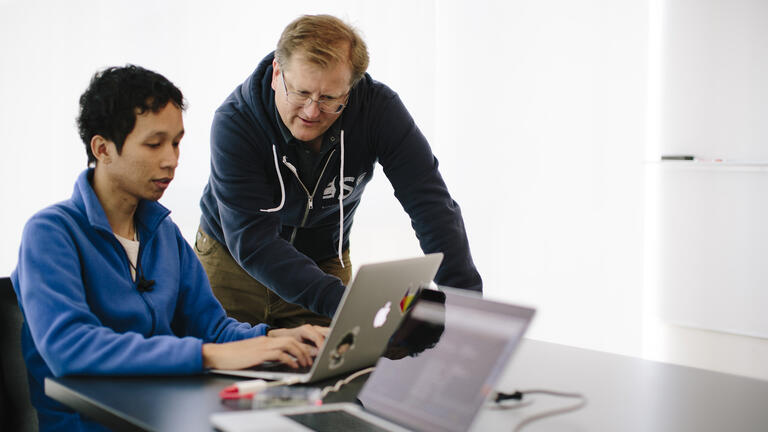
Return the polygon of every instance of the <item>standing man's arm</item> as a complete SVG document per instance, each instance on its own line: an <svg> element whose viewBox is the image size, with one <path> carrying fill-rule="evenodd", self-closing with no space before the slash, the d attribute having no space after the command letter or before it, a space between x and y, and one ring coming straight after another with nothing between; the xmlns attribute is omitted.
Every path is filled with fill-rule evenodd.
<svg viewBox="0 0 768 432"><path fill-rule="evenodd" d="M418 128L398 96L394 94L385 102L380 111L381 115L374 124L371 133L375 149L385 173L393 186L395 195L410 217L412 226L424 253L444 252L444 260L435 278L436 284L478 291L482 291L482 280L473 262L460 208L452 198L438 170L438 163L426 139Z"/></svg>
<svg viewBox="0 0 768 432"><path fill-rule="evenodd" d="M265 135L253 130L252 125L246 123L239 114L219 111L214 118L211 134L211 173L209 186L215 199L214 204L203 199L203 206L216 207L225 243L234 260L249 274L289 302L301 305L314 312L332 317L344 291L344 287L339 279L324 272L309 258L280 236L282 226L279 213L263 211L277 207L281 203L280 185L271 143L266 142Z"/></svg>

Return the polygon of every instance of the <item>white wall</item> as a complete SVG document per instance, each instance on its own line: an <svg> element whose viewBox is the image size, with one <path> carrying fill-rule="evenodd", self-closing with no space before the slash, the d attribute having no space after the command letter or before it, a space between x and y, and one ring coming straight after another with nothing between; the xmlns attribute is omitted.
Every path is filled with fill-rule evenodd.
<svg viewBox="0 0 768 432"><path fill-rule="evenodd" d="M438 70L439 93L437 134L446 176L464 211L475 256L486 283L487 295L536 305L540 310L531 334L537 338L631 354L638 353L641 330L642 234L642 165L645 112L646 11L644 1L534 1L458 3L447 8L440 2L438 21ZM465 99L469 103L457 104L456 99Z"/></svg>
<svg viewBox="0 0 768 432"><path fill-rule="evenodd" d="M762 0L651 0L649 72L649 129L646 155L649 161L657 160L660 154L696 155L697 162L652 162L647 165L645 304L644 357L768 379L768 324L764 311L768 273L764 264L767 251L768 231L764 222L768 212L768 206L763 198L768 190L768 147L764 146L768 133L768 82L765 78L768 61L768 3Z"/></svg>
<svg viewBox="0 0 768 432"><path fill-rule="evenodd" d="M628 354L640 354L642 306L642 226L647 20L646 2L630 0L460 1L395 1L384 4L352 1L316 2L302 1L284 5L248 1L230 2L148 1L116 2L92 1L42 2L0 0L0 180L4 210L0 220L0 275L13 270L23 222L38 209L69 196L76 174L85 167L85 156L74 126L78 98L94 71L106 65L136 63L163 73L182 89L191 104L185 116L186 133L176 179L162 201L190 240L199 219L198 199L208 173L208 131L214 109L274 45L283 26L300 13L329 12L350 20L362 30L372 51L371 75L396 89L432 144L448 186L462 207L476 263L484 278L487 296L534 305L540 309L531 337ZM409 223L379 169L358 213L351 243L354 263L419 254Z"/></svg>
<svg viewBox="0 0 768 432"><path fill-rule="evenodd" d="M0 216L3 244L0 248L0 274L8 274L15 266L17 250L24 221L42 207L69 196L75 176L85 167L85 154L74 124L80 95L95 71L106 66L135 63L162 73L182 89L189 103L185 118L186 135L182 143L181 160L175 181L161 201L173 211L173 218L188 238L192 238L199 220L198 199L207 179L209 158L208 139L213 112L229 93L251 73L261 59L273 49L283 26L302 13L331 13L348 20L361 29L373 54L370 71L406 96L406 103L428 136L434 128L434 89L411 79L413 68L433 68L434 26L434 5L428 1L414 6L402 1L383 11L352 1L337 1L321 8L308 1L268 7L251 1L223 2L154 1L110 2L82 0L63 2L6 1L0 4L0 95L0 124L2 201L14 205Z"/></svg>

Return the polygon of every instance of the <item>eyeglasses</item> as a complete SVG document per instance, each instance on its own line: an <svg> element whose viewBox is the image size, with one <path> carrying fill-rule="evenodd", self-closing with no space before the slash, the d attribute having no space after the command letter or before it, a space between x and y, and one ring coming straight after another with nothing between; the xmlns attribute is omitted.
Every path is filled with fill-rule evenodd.
<svg viewBox="0 0 768 432"><path fill-rule="evenodd" d="M342 96L335 98L329 98L322 96L318 101L305 94L294 92L289 92L287 86L282 69L280 72L288 102L294 105L304 107L309 106L313 102L317 103L319 110L326 113L339 114L345 107L349 97L349 92Z"/></svg>

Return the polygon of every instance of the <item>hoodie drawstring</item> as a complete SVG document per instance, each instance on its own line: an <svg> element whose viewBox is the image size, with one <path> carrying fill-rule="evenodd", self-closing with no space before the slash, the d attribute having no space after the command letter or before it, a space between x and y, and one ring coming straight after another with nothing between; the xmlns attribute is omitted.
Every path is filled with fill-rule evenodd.
<svg viewBox="0 0 768 432"><path fill-rule="evenodd" d="M272 151L273 149L274 162L279 182L281 190L281 202L277 207L269 209L260 209L260 211L265 212L275 212L280 210L283 208L285 201L285 189L283 180L281 175L276 148L276 147L273 143Z"/></svg>
<svg viewBox="0 0 768 432"><path fill-rule="evenodd" d="M338 257L342 268L345 268L342 256L343 233L344 213L343 203L344 193L344 152L344 130L341 128L340 141L340 159L339 182L339 229L338 252Z"/></svg>
<svg viewBox="0 0 768 432"><path fill-rule="evenodd" d="M340 158L339 181L339 230L338 253L338 257L342 268L345 268L342 251L343 239L344 207L343 209L344 187L344 129L341 130L340 145ZM276 148L274 143L272 147L275 166L281 190L281 200L279 206L269 209L259 209L263 212L275 212L280 210L283 208L285 201L285 188L283 179L280 170Z"/></svg>

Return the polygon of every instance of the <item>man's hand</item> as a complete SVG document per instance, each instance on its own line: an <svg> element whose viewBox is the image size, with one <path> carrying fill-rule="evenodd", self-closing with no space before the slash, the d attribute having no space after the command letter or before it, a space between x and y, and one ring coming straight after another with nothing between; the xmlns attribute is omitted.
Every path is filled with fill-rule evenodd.
<svg viewBox="0 0 768 432"><path fill-rule="evenodd" d="M313 344L315 348L314 353L322 346L329 331L329 327L324 327L307 324L301 326L289 329L272 329L266 334L270 337L290 337L300 342Z"/></svg>
<svg viewBox="0 0 768 432"><path fill-rule="evenodd" d="M270 337L260 337L220 344L208 343L202 345L203 366L207 368L222 369L241 369L257 365L267 361L278 361L288 365L293 368L301 366L308 366L312 364L312 347L299 341L293 337L282 337L278 336Z"/></svg>

